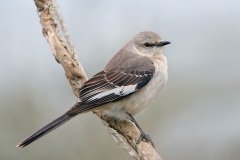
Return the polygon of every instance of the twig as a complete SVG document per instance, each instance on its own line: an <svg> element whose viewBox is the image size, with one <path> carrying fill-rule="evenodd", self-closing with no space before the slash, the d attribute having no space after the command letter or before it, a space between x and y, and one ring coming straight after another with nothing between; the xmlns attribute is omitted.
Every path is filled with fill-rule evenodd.
<svg viewBox="0 0 240 160"><path fill-rule="evenodd" d="M67 46L72 55L77 59L76 49L74 45L74 44L70 38L70 36L68 32L67 28L62 15L59 8L58 3L57 5L56 0L53 0L54 9L57 18L56 19L58 20L59 24L59 26L65 39Z"/></svg>
<svg viewBox="0 0 240 160"><path fill-rule="evenodd" d="M56 0L34 0L37 7L44 36L47 40L49 44L55 58L63 67L65 71L65 74L69 82L72 87L74 93L78 98L78 92L80 88L87 79L86 75L83 68L78 60L77 61L76 51L67 31L66 27L63 22L63 19L57 6ZM142 160L149 160L147 159L156 160L161 160L161 158L153 147L150 142L141 141L137 146L136 143L137 140L140 135L140 132L133 122L129 121L131 120L120 121L116 124L115 120L111 119L105 115L100 111L93 112L101 119L104 125L108 131L112 136L118 145L126 151L129 155L135 159Z"/></svg>

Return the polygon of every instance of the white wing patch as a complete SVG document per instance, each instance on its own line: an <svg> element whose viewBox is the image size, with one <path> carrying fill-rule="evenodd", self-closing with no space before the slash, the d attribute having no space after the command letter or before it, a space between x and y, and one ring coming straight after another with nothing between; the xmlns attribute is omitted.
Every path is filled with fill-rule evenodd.
<svg viewBox="0 0 240 160"><path fill-rule="evenodd" d="M139 84L137 84L133 85L123 86L121 87L122 89L120 93L121 96L123 96L127 95L136 91L136 86Z"/></svg>
<svg viewBox="0 0 240 160"><path fill-rule="evenodd" d="M118 87L107 91L102 92L94 96L87 100L88 101L92 101L103 98L103 97L113 94L121 96L124 96L132 93L136 91L136 88L137 84L133 85L131 85Z"/></svg>

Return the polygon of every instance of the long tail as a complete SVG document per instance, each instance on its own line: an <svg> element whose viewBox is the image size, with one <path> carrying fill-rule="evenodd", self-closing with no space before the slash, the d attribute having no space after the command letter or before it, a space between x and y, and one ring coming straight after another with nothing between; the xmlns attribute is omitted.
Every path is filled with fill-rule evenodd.
<svg viewBox="0 0 240 160"><path fill-rule="evenodd" d="M16 147L20 147L22 148L28 145L41 137L57 128L68 121L74 117L75 116L70 116L66 114L64 114L45 126L35 133L17 145Z"/></svg>

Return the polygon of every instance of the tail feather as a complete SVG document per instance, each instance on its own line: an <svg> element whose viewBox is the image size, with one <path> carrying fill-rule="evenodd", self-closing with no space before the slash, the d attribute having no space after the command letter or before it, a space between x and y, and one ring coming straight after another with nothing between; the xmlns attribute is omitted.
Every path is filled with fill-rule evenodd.
<svg viewBox="0 0 240 160"><path fill-rule="evenodd" d="M16 147L20 147L22 148L28 145L41 137L57 128L68 121L74 117L75 116L70 116L66 114L65 114L61 116L50 123L42 128L38 131L26 139L22 142L17 145Z"/></svg>

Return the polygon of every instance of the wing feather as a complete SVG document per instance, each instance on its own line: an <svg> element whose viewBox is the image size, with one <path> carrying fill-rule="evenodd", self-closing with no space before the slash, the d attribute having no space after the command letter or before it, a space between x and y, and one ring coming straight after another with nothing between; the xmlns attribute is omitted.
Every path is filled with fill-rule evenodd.
<svg viewBox="0 0 240 160"><path fill-rule="evenodd" d="M88 80L80 90L79 97L83 107L76 107L69 110L68 113L70 115L79 113L85 111L90 110L104 104L111 102L117 101L127 96L129 96L138 90L146 85L152 77L154 75L155 69L153 62L147 57L139 56L131 60L130 64L124 64L129 60L122 61L124 60L117 61L111 60L104 70L100 72L95 75L89 80ZM116 65L112 65L113 62Z"/></svg>

